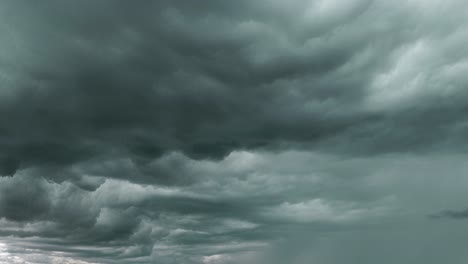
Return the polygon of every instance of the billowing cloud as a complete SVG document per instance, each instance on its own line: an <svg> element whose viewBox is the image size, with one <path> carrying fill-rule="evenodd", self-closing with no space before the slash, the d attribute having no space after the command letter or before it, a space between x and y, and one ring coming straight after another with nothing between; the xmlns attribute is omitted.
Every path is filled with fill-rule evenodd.
<svg viewBox="0 0 468 264"><path fill-rule="evenodd" d="M444 208L467 208L462 198L466 189L467 98L467 4L460 0L439 1L323 0L196 1L72 1L46 0L39 3L23 0L7 0L0 2L0 176L0 263L291 263L382 263L406 262L411 263L465 263L468 258L457 245L467 242L454 230L464 225L464 220L446 230L444 218L466 219L466 212ZM393 258L383 249L394 247ZM400 244L405 234L414 238Z"/></svg>
<svg viewBox="0 0 468 264"><path fill-rule="evenodd" d="M237 149L298 147L332 149L339 151L384 153L398 151L411 151L448 145L462 149L458 143L463 141L463 115L459 114L464 104L463 51L459 49L464 43L464 29L453 22L435 24L437 19L430 17L437 7L435 3L423 5L413 0L402 5L377 1L354 1L344 4L333 1L294 1L286 7L284 3L276 1L240 1L234 5L226 2L206 1L199 7L179 1L151 1L138 4L84 1L77 3L50 0L40 5L9 1L2 4L9 14L28 14L23 16L2 16L5 31L2 58L5 62L2 81L6 93L2 98L2 174L10 174L17 169L34 166L61 167L92 158L120 155L143 162L171 151L181 151L194 158L220 158ZM458 2L444 7L444 13L454 12L453 17L463 19Z"/></svg>

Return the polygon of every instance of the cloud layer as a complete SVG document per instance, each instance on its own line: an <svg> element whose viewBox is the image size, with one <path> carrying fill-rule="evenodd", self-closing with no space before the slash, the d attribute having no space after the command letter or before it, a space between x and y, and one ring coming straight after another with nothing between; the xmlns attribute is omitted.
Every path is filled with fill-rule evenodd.
<svg viewBox="0 0 468 264"><path fill-rule="evenodd" d="M446 230L446 220L466 218L464 198L466 166L467 102L467 4L460 0L438 1L322 0L196 1L93 1L49 0L37 2L6 0L0 3L0 142L0 194L0 263L21 263L229 263L392 263L399 262L422 263L465 263L468 257L457 245L467 241L454 230L466 224L461 220ZM385 249L394 247L393 260ZM406 233L413 239L400 243Z"/></svg>

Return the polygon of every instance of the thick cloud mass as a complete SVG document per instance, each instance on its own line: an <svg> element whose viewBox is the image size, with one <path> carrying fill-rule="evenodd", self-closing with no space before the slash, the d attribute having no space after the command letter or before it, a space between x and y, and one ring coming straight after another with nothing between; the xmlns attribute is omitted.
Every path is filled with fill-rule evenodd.
<svg viewBox="0 0 468 264"><path fill-rule="evenodd" d="M467 212L465 198L467 165L468 53L468 4L461 0L395 1L373 0L294 0L290 1L270 0L137 1L5 0L0 3L0 243L0 263L189 263L219 264L260 263L466 263L468 256L464 251Z"/></svg>

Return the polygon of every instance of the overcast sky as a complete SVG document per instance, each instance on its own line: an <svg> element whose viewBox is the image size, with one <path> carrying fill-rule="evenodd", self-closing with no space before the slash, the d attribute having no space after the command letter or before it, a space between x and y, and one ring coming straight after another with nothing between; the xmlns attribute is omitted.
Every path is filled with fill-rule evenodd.
<svg viewBox="0 0 468 264"><path fill-rule="evenodd" d="M0 0L0 264L122 264L145 263L168 264L414 264L468 264L468 30L468 1L462 0L144 0Z"/></svg>

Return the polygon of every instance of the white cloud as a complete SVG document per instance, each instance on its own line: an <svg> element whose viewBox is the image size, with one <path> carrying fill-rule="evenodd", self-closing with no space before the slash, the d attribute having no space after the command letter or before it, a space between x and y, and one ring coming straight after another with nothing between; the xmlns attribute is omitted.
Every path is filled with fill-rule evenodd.
<svg viewBox="0 0 468 264"><path fill-rule="evenodd" d="M232 260L232 258L228 255L216 254L218 255L204 256L202 260L203 264L222 264L227 262L228 261Z"/></svg>
<svg viewBox="0 0 468 264"><path fill-rule="evenodd" d="M17 252L15 254L9 253L9 247L7 243L0 243L0 264L38 264L42 263L55 264L98 264L94 262L89 262L81 260L63 256L66 253L59 252L55 252L35 250L21 249L19 250L21 251L15 250ZM24 253L17 253L22 251Z"/></svg>

